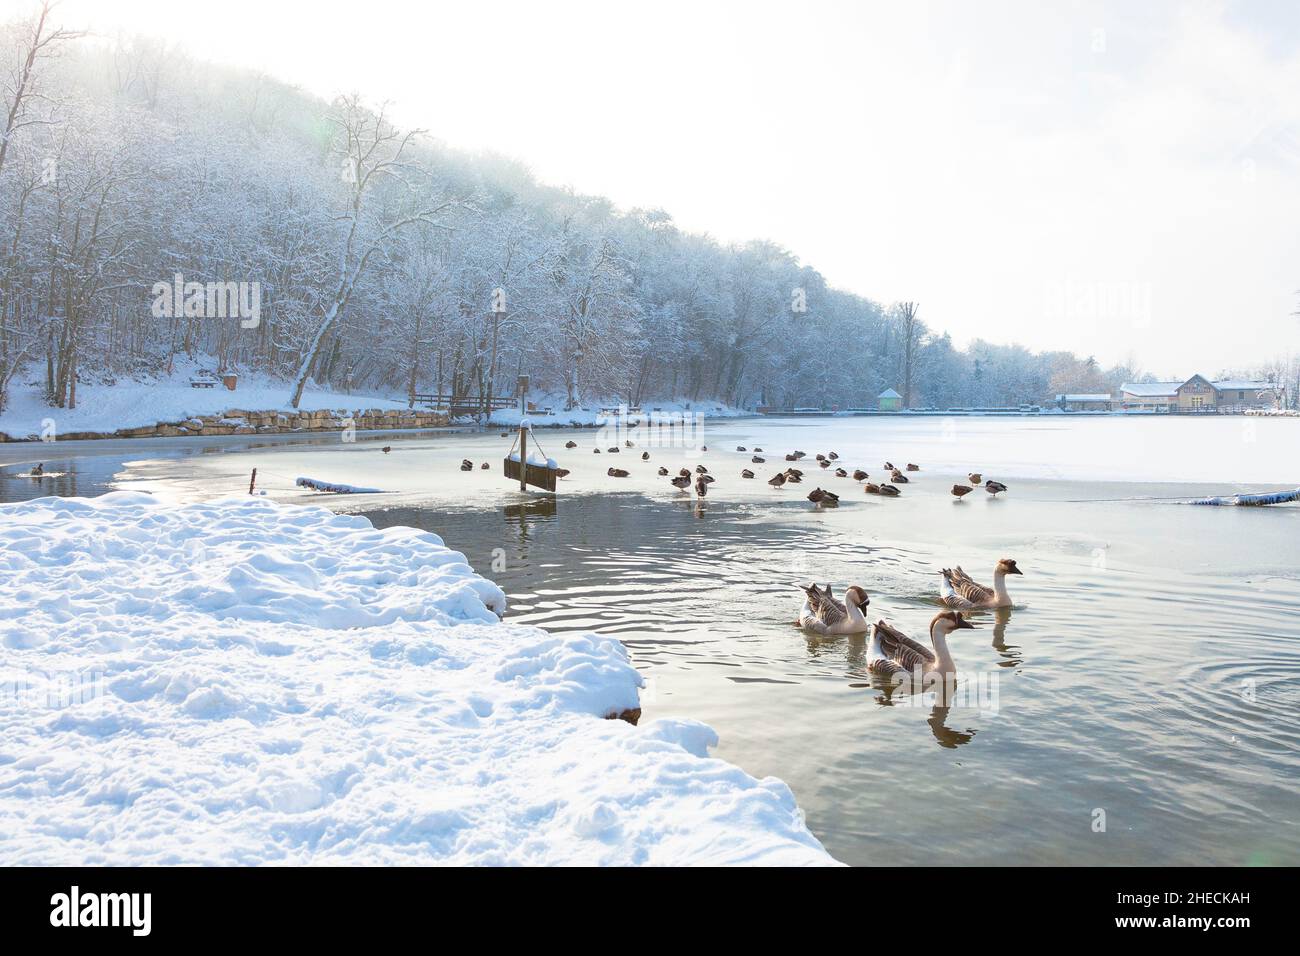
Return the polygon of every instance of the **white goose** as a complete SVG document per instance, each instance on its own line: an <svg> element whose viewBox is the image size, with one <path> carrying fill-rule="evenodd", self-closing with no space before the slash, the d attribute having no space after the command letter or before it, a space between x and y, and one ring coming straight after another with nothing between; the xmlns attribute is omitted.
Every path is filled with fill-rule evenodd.
<svg viewBox="0 0 1300 956"><path fill-rule="evenodd" d="M947 644L947 636L956 629L971 629L975 627L958 612L948 611L937 614L931 621L930 628L931 649L908 637L881 619L872 626L868 655L868 669L871 674L892 680L896 683L911 677L933 674L951 675L956 673L956 666Z"/></svg>
<svg viewBox="0 0 1300 956"><path fill-rule="evenodd" d="M801 586L807 596L795 625L825 636L866 633L870 627L863 613L870 602L866 590L857 585L847 588L844 602L834 598L829 583L822 589L813 584L806 586Z"/></svg>
<svg viewBox="0 0 1300 956"><path fill-rule="evenodd" d="M1014 560L1005 557L999 561L994 570L994 583L991 589L974 581L958 566L953 569L942 569L941 574L940 594L941 602L947 607L959 610L985 610L1012 606L1012 600L1006 589L1005 579L1008 574L1022 575Z"/></svg>

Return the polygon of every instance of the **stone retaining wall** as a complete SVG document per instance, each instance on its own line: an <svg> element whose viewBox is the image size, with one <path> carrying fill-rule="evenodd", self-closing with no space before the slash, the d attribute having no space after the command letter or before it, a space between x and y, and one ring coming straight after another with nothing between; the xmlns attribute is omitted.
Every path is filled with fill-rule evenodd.
<svg viewBox="0 0 1300 956"><path fill-rule="evenodd" d="M176 422L160 422L152 425L119 429L113 432L60 432L54 437L62 441L124 438L276 434L285 433L341 431L350 424L357 430L409 429L440 427L450 424L448 416L437 412L396 409L261 411L231 409L220 415L202 415ZM14 442L40 439L39 435L6 435L0 431L0 441Z"/></svg>

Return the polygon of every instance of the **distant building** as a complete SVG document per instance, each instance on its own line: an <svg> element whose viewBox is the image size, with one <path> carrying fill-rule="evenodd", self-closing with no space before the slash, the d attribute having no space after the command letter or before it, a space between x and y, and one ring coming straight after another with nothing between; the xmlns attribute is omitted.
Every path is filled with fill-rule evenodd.
<svg viewBox="0 0 1300 956"><path fill-rule="evenodd" d="M1155 383L1126 383L1121 386L1121 407L1164 412L1172 411L1177 406L1179 382L1157 382Z"/></svg>
<svg viewBox="0 0 1300 956"><path fill-rule="evenodd" d="M1055 402L1057 406L1066 411L1110 411L1114 403L1113 397L1108 393L1079 393L1075 394L1059 394L1055 396Z"/></svg>
<svg viewBox="0 0 1300 956"><path fill-rule="evenodd" d="M886 412L900 411L902 406L902 397L898 392L891 388L889 388L879 394L878 399L878 405L879 411Z"/></svg>
<svg viewBox="0 0 1300 956"><path fill-rule="evenodd" d="M1121 386L1121 407L1164 412L1209 413L1237 413L1252 409L1264 409L1280 407L1285 396L1283 387L1268 382L1245 380L1225 380L1213 382L1198 374L1182 382L1128 383Z"/></svg>

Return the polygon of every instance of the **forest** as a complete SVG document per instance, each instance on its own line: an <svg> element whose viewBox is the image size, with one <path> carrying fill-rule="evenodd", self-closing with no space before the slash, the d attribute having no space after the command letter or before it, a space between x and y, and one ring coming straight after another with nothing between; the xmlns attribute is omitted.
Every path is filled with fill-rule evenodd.
<svg viewBox="0 0 1300 956"><path fill-rule="evenodd" d="M619 209L609 200L539 183L524 165L509 159L448 149L424 131L397 128L384 107L351 93L326 102L264 75L213 66L148 38L88 38L42 9L3 28L0 160L0 411L12 387L43 389L50 406L75 407L78 382L106 383L167 372L180 355L211 357L213 371L251 370L282 378L295 403L307 385L414 400L415 393L510 394L519 372L570 408L583 401L718 400L734 406L865 406L892 386L910 407L999 406L1041 402L1054 393L1103 391L1144 377L1139 368L1104 368L1092 357L977 341L960 350L915 302L881 303L831 287L815 269L770 240L728 245L678 228L663 209ZM215 316L201 307L157 309L157 287L252 287L259 307L256 322ZM1239 373L1279 377L1300 395L1300 364L1293 359Z"/></svg>

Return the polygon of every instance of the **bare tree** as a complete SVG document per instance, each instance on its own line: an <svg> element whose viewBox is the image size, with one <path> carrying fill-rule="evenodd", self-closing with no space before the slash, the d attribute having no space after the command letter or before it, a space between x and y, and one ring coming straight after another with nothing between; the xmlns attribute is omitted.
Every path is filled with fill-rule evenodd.
<svg viewBox="0 0 1300 956"><path fill-rule="evenodd" d="M900 302L895 307L895 315L902 341L901 370L903 381L903 407L908 408L912 406L914 376L921 347L921 341L925 328L917 317L919 306L917 302Z"/></svg>
<svg viewBox="0 0 1300 956"><path fill-rule="evenodd" d="M18 131L27 126L48 122L44 118L33 116L30 110L31 101L39 97L38 86L38 68L41 61L53 55L61 43L84 36L83 32L51 27L50 15L58 4L53 0L43 0L40 9L33 19L27 36L21 44L16 68L5 84L5 125L0 140L0 173L3 173L9 147Z"/></svg>

